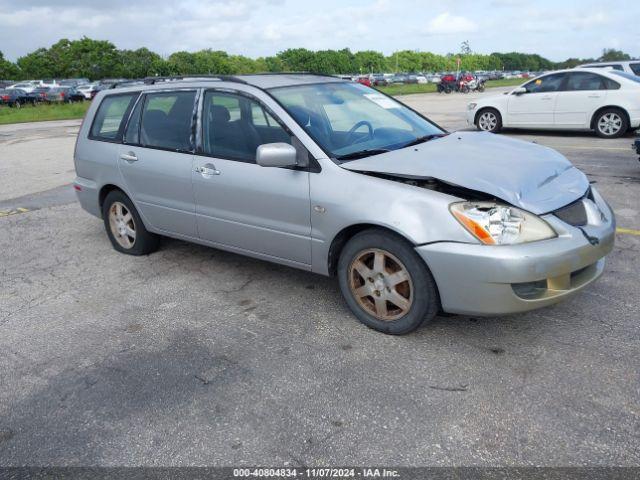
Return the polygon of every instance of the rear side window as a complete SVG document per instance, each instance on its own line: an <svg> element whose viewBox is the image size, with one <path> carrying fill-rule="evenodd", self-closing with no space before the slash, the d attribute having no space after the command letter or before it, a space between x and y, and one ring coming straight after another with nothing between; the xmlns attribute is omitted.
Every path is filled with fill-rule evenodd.
<svg viewBox="0 0 640 480"><path fill-rule="evenodd" d="M91 128L89 137L93 139L108 141L119 141L122 136L122 130L127 117L127 114L138 95L138 92L134 93L119 95L110 95L105 97L99 107ZM56 92L53 88L50 92Z"/></svg>
<svg viewBox="0 0 640 480"><path fill-rule="evenodd" d="M159 148L175 151L192 151L192 123L194 114L196 91L175 91L159 93L147 94L142 111L139 142L142 146Z"/></svg>
<svg viewBox="0 0 640 480"><path fill-rule="evenodd" d="M629 66L635 75L640 76L640 63L631 63Z"/></svg>
<svg viewBox="0 0 640 480"><path fill-rule="evenodd" d="M565 90L570 91L586 91L601 90L605 88L604 81L603 83L604 77L596 74L585 72L577 72L569 74Z"/></svg>

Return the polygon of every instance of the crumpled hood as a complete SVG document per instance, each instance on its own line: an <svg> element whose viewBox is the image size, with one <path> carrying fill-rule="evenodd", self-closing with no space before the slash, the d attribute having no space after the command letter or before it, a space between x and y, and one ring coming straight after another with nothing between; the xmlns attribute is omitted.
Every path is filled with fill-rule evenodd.
<svg viewBox="0 0 640 480"><path fill-rule="evenodd" d="M536 214L543 214L557 209L582 197L590 185L585 175L568 161L563 155L547 147L502 136L483 132L454 132L444 137L435 139L419 145L341 164L342 168L354 171L378 173L413 178L434 178L444 182L489 194L513 205Z"/></svg>

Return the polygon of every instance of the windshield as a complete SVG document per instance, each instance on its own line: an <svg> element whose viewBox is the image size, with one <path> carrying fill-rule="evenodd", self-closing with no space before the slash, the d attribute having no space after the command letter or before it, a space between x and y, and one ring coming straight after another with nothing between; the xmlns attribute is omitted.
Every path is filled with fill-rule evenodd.
<svg viewBox="0 0 640 480"><path fill-rule="evenodd" d="M291 115L321 147L333 157L339 160L347 160L401 148L445 134L442 130L403 105L373 89L357 83L337 82L331 83L276 88L269 90Z"/></svg>

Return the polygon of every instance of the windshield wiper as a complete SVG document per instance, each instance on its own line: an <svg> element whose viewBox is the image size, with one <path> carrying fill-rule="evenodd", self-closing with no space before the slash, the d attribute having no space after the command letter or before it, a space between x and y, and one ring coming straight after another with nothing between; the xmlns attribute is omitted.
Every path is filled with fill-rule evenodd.
<svg viewBox="0 0 640 480"><path fill-rule="evenodd" d="M366 149L349 153L335 157L339 160L350 160L362 158L379 154L385 153L390 151L389 149L381 148L376 149Z"/></svg>
<svg viewBox="0 0 640 480"><path fill-rule="evenodd" d="M421 136L405 144L402 148L404 148L420 144L420 143L424 143L431 140L435 138L439 138L444 136L447 134L431 134L427 135Z"/></svg>

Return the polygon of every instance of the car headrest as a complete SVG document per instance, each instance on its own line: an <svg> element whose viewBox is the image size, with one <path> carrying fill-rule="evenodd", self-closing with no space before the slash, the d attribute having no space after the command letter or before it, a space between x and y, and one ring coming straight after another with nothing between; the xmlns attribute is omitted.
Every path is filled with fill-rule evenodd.
<svg viewBox="0 0 640 480"><path fill-rule="evenodd" d="M224 123L229 122L230 118L230 114L229 110L225 107L221 105L213 105L210 112L212 122L219 123Z"/></svg>
<svg viewBox="0 0 640 480"><path fill-rule="evenodd" d="M153 127L162 126L166 121L167 115L164 111L155 109L151 109L144 112L143 121L143 125L153 128Z"/></svg>

